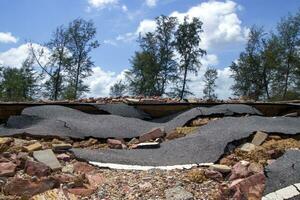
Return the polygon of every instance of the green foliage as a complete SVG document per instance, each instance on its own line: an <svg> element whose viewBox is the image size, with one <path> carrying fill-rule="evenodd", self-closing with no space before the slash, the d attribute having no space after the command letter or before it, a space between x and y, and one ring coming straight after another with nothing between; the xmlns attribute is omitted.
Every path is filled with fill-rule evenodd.
<svg viewBox="0 0 300 200"><path fill-rule="evenodd" d="M213 100L217 99L217 94L216 96L215 91L216 84L215 82L218 77L218 73L216 69L210 68L208 68L205 73L204 76L205 87L203 91L204 95L204 98L209 100Z"/></svg>
<svg viewBox="0 0 300 200"><path fill-rule="evenodd" d="M200 43L201 39L200 37L200 33L203 32L202 27L202 22L197 18L193 18L190 22L187 16L186 18L185 16L184 21L181 25L180 23L175 35L176 40L175 43L175 47L178 52L180 57L179 68L183 75L183 82L181 92L179 97L182 99L185 97L186 91L187 74L190 72L197 73L198 69L200 68L201 64L199 59L207 52L200 48Z"/></svg>
<svg viewBox="0 0 300 200"><path fill-rule="evenodd" d="M84 79L91 75L94 63L91 59L90 54L92 50L100 46L98 41L95 39L96 33L96 29L92 21L86 21L82 19L76 19L70 23L67 29L67 34L68 42L66 46L68 50L71 55L71 65L67 67L66 72L67 70L67 76L68 88L74 88L67 91L73 91L73 94L69 96L72 100L80 97L83 93L88 91L88 86L84 85L83 82Z"/></svg>
<svg viewBox="0 0 300 200"><path fill-rule="evenodd" d="M127 87L126 84L124 84L121 80L119 81L112 86L110 88L110 96L115 97L120 97L124 96L127 91Z"/></svg>
<svg viewBox="0 0 300 200"><path fill-rule="evenodd" d="M6 101L26 101L33 100L39 90L38 84L37 86L38 77L34 71L32 65L33 64L32 59L28 58L23 63L21 68L19 69L17 68L1 67L1 80L0 84L1 94L1 100Z"/></svg>

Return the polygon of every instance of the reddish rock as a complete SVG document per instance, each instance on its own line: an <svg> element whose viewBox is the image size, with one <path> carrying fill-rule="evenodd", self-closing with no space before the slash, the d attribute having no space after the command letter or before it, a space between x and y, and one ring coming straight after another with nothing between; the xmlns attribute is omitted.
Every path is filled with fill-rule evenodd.
<svg viewBox="0 0 300 200"><path fill-rule="evenodd" d="M91 188L95 188L99 187L100 184L104 182L104 177L99 173L92 173L90 174L86 174L86 176L85 176L89 183L91 187Z"/></svg>
<svg viewBox="0 0 300 200"><path fill-rule="evenodd" d="M266 179L263 173L257 173L259 174L255 174L247 178L243 179L239 179L234 181L230 184L229 189L232 191L234 191L233 199L240 200L244 199L259 200L262 198L263 193L265 186L265 179Z"/></svg>
<svg viewBox="0 0 300 200"><path fill-rule="evenodd" d="M249 167L250 163L246 161L241 161L237 163L232 167L232 169L231 174L229 178L229 180L233 180L241 178L244 178L250 175L251 172L248 169L248 165Z"/></svg>
<svg viewBox="0 0 300 200"><path fill-rule="evenodd" d="M272 159L276 159L283 155L284 152L276 149L271 150L267 151L267 153L270 157Z"/></svg>
<svg viewBox="0 0 300 200"><path fill-rule="evenodd" d="M34 195L40 193L44 192L51 189L55 186L56 183L54 179L50 178L46 178L40 179L34 182L29 179L24 179L19 177L15 177L9 181L5 186L4 189L4 193L8 195L13 195L20 196L24 198L29 198Z"/></svg>
<svg viewBox="0 0 300 200"><path fill-rule="evenodd" d="M0 164L0 177L2 176L6 177L10 176L14 176L16 172L16 168L17 166L12 162L3 162L1 163Z"/></svg>
<svg viewBox="0 0 300 200"><path fill-rule="evenodd" d="M60 160L65 161L66 162L71 160L71 157L67 154L63 153L58 155L57 154L57 159Z"/></svg>
<svg viewBox="0 0 300 200"><path fill-rule="evenodd" d="M146 133L142 134L139 138L139 142L142 142L140 143L152 140L156 140L154 139L159 138L166 136L165 135L164 129L163 131L162 128L155 128Z"/></svg>
<svg viewBox="0 0 300 200"><path fill-rule="evenodd" d="M72 189L68 189L68 192L76 195L84 197L92 195L95 191L95 189L93 188L70 188Z"/></svg>
<svg viewBox="0 0 300 200"><path fill-rule="evenodd" d="M73 166L74 166L74 172L77 173L85 174L95 171L95 168L92 166L84 162L75 162Z"/></svg>
<svg viewBox="0 0 300 200"><path fill-rule="evenodd" d="M210 179L220 182L223 180L223 177L221 173L217 171L211 170L205 170L205 176Z"/></svg>
<svg viewBox="0 0 300 200"><path fill-rule="evenodd" d="M82 187L84 182L84 176L77 176L69 174L56 174L52 176L54 180L58 183L58 187L61 184L67 184L71 183L76 187Z"/></svg>
<svg viewBox="0 0 300 200"><path fill-rule="evenodd" d="M27 160L25 164L25 169L24 169L27 174L33 176L41 177L50 175L51 171L51 169L49 167L42 163L33 161Z"/></svg>
<svg viewBox="0 0 300 200"><path fill-rule="evenodd" d="M262 165L257 163L251 163L248 167L248 171L253 174L258 173L259 173L263 172L264 169Z"/></svg>
<svg viewBox="0 0 300 200"><path fill-rule="evenodd" d="M107 143L109 148L116 149L123 149L123 147L125 147L123 142L121 140L115 139L107 139Z"/></svg>

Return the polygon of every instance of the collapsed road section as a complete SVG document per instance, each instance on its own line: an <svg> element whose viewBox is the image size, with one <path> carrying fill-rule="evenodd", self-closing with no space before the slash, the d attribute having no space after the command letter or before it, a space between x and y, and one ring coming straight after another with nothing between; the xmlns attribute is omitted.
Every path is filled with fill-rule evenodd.
<svg viewBox="0 0 300 200"><path fill-rule="evenodd" d="M207 108L197 107L173 116L163 119L161 123L155 122L143 113L127 106L122 105L118 108L109 107L100 109L106 109L106 113L99 115L85 113L66 107L53 105L29 107L23 110L20 116L12 116L0 128L0 147L1 152L0 161L0 197L6 199L47 199L51 197L59 199L77 199L84 197L91 199L222 199L257 199L274 197L284 199L299 197L298 187L299 173L299 150L300 118L294 115L271 117L266 117L256 109L250 106L225 104ZM284 193L290 193L286 197ZM128 108L130 112L126 115ZM145 171L135 171L141 169Z"/></svg>

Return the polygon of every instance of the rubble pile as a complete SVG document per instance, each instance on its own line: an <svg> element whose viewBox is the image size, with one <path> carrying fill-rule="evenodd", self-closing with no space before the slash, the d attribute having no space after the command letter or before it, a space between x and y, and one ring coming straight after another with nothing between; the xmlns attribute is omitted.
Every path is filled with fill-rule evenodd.
<svg viewBox="0 0 300 200"><path fill-rule="evenodd" d="M262 114L250 107L219 106L208 109L193 109L184 113L165 123L157 123L111 115L100 116L102 124L91 124L96 116L91 116L59 107L43 107L24 110L23 115L10 118L9 123L10 127L3 126L0 130L0 199L62 200L97 199L165 199L169 200L214 199L234 199L238 200L247 199L287 199L282 191L287 189L290 198L300 195L297 182L300 176L299 172L300 142L300 128L299 117L272 117L254 116ZM86 123L95 127L91 130L80 126L79 119L83 115ZM52 129L53 124L62 125L63 131L68 130L67 134L58 134L59 129ZM109 130L107 126L111 127L111 137L96 137ZM125 135L131 131L136 131L138 134ZM140 126L126 128L125 124ZM74 119L75 114L81 115L74 121L68 119ZM82 131L90 131L90 134L82 135ZM7 134L12 129L18 134ZM123 131L125 137L115 137L112 135L120 136ZM111 122L116 119L114 126L109 126ZM36 131L46 129L45 134ZM121 129L117 123L119 119L120 126L124 124ZM118 135L112 131L119 131ZM62 111L54 114L53 111Z"/></svg>

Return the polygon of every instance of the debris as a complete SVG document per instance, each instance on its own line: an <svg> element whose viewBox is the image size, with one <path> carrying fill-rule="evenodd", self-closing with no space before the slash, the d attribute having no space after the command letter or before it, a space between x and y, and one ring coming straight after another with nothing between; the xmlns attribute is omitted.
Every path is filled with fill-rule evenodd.
<svg viewBox="0 0 300 200"><path fill-rule="evenodd" d="M167 200L192 200L194 199L193 194L187 191L182 187L180 186L179 186L172 188L168 189L165 191L165 195Z"/></svg>
<svg viewBox="0 0 300 200"><path fill-rule="evenodd" d="M141 149L149 149L158 148L160 147L160 143L158 142L143 142L145 143L140 143L136 145L133 145L132 148Z"/></svg>
<svg viewBox="0 0 300 200"><path fill-rule="evenodd" d="M74 171L75 173L79 173L86 174L95 170L96 169L92 166L84 162L76 162L72 165L74 166Z"/></svg>
<svg viewBox="0 0 300 200"><path fill-rule="evenodd" d="M32 200L78 200L78 197L77 199L76 195L66 192L68 191L64 191L61 189L53 189L37 195L36 195L29 199Z"/></svg>
<svg viewBox="0 0 300 200"><path fill-rule="evenodd" d="M41 143L37 142L28 146L25 146L24 148L27 152L31 152L42 149L42 147Z"/></svg>
<svg viewBox="0 0 300 200"><path fill-rule="evenodd" d="M160 138L165 136L165 132L164 132L163 128L153 128L153 129L146 133L142 134L139 138L139 142L144 142L154 140L157 138Z"/></svg>
<svg viewBox="0 0 300 200"><path fill-rule="evenodd" d="M72 188L67 190L68 192L73 194L76 195L83 197L89 196L93 194L95 191L95 189L91 188L85 188L81 187L83 188Z"/></svg>
<svg viewBox="0 0 300 200"><path fill-rule="evenodd" d="M261 131L257 131L256 134L255 134L253 139L251 143L257 146L261 145L266 139L268 136L268 134Z"/></svg>
<svg viewBox="0 0 300 200"><path fill-rule="evenodd" d="M67 154L63 153L61 154L60 154L56 156L58 160L61 160L66 162L71 160L71 157Z"/></svg>
<svg viewBox="0 0 300 200"><path fill-rule="evenodd" d="M17 167L14 163L10 162L0 162L0 177L5 177L14 176L16 172L16 167Z"/></svg>
<svg viewBox="0 0 300 200"><path fill-rule="evenodd" d="M4 189L4 193L10 195L16 195L25 198L29 198L36 194L44 192L51 189L55 186L56 183L54 179L50 178L43 178L36 181L32 181L32 180L28 178L24 179L19 177L14 177L5 185Z"/></svg>
<svg viewBox="0 0 300 200"><path fill-rule="evenodd" d="M73 164L69 164L67 165L62 167L62 172L64 173L68 173L72 174L74 172L74 168Z"/></svg>
<svg viewBox="0 0 300 200"><path fill-rule="evenodd" d="M231 167L224 165L218 164L214 164L209 167L211 170L217 171L223 173L227 173L231 172Z"/></svg>
<svg viewBox="0 0 300 200"><path fill-rule="evenodd" d="M298 113L297 112L293 112L291 113L285 114L284 117L297 117L298 115Z"/></svg>
<svg viewBox="0 0 300 200"><path fill-rule="evenodd" d="M192 170L188 173L187 178L191 181L197 183L201 183L205 181L207 181L207 176L205 175L205 171L201 169L194 169Z"/></svg>
<svg viewBox="0 0 300 200"><path fill-rule="evenodd" d="M128 147L124 144L124 143L123 141L116 139L107 139L108 147L114 149L124 149Z"/></svg>
<svg viewBox="0 0 300 200"><path fill-rule="evenodd" d="M34 151L33 153L33 157L38 161L46 165L51 168L51 169L55 171L56 170L61 169L61 165L57 159L55 155L51 149L46 149L48 150Z"/></svg>
<svg viewBox="0 0 300 200"><path fill-rule="evenodd" d="M68 150L72 148L72 145L70 144L65 143L57 144L53 143L55 144L52 144L53 151L55 151Z"/></svg>
<svg viewBox="0 0 300 200"><path fill-rule="evenodd" d="M51 169L46 165L42 163L33 161L27 160L25 166L25 171L28 175L33 176L42 177L50 175L51 171Z"/></svg>
<svg viewBox="0 0 300 200"><path fill-rule="evenodd" d="M253 151L257 148L256 147L254 144L250 143L246 143L244 144L240 147L241 152L242 151L249 152L251 151Z"/></svg>

